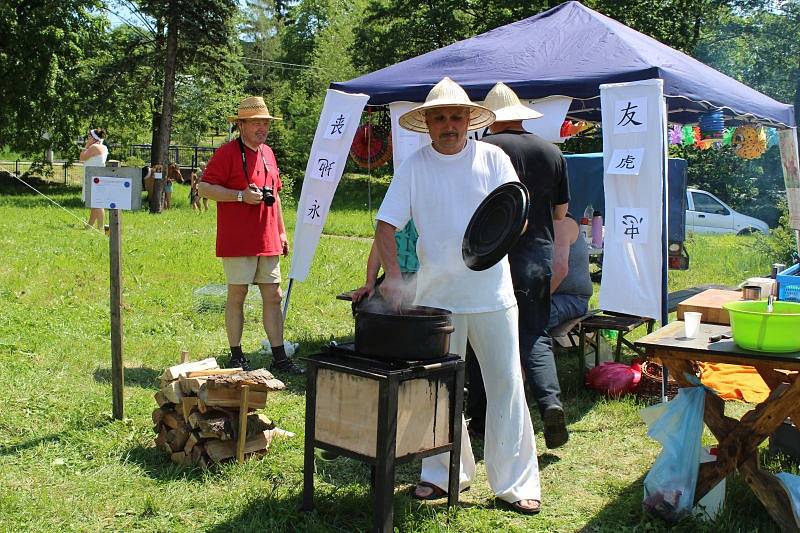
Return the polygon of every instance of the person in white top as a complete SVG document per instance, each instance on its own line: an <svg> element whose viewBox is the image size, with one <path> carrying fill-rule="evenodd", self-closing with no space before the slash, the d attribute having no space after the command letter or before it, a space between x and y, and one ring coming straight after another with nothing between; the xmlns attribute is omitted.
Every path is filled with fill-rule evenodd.
<svg viewBox="0 0 800 533"><path fill-rule="evenodd" d="M413 218L419 234L417 245L419 266L414 304L450 309L455 330L451 335L450 350L464 358L468 338L475 351L483 373L487 395L487 418L484 455L489 483L496 497L519 512L533 514L540 510L541 493L534 434L524 393L518 346L518 315L507 258L484 271L471 271L463 262L461 249L462 239L471 216L482 200L500 184L518 180L509 157L498 148L482 142L467 139L468 130L487 126L495 120L492 112L471 102L464 90L449 78L445 78L432 89L424 103L400 118L400 125L409 130L429 133L433 144L419 149L397 169L378 213L375 240L386 275L380 289L385 299L397 307L402 299L403 283L396 256L395 231ZM448 484L449 453L423 459L421 478L412 495L419 499L445 498ZM474 478L475 464L468 433L462 419L460 490L466 489Z"/></svg>
<svg viewBox="0 0 800 533"><path fill-rule="evenodd" d="M83 162L84 167L95 166L104 167L108 154L108 148L103 144L106 133L102 128L98 128L89 130L84 149L80 152L79 159ZM90 208L90 215L87 224L89 228L95 224L99 230L103 230L104 220L104 208ZM85 200L85 189L84 191L84 202Z"/></svg>

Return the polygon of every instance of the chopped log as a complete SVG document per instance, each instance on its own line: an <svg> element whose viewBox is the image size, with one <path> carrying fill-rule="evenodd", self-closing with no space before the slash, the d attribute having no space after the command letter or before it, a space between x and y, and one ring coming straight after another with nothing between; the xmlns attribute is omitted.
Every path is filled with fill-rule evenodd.
<svg viewBox="0 0 800 533"><path fill-rule="evenodd" d="M185 445L190 433L185 427L180 427L176 429L172 429L167 432L166 440L173 452L182 451Z"/></svg>
<svg viewBox="0 0 800 533"><path fill-rule="evenodd" d="M198 401L198 397L187 397L182 397L181 406L181 411L184 419L188 420L192 411L196 408Z"/></svg>
<svg viewBox="0 0 800 533"><path fill-rule="evenodd" d="M152 420L154 425L156 426L160 425L164 415L164 411L160 408L156 408L152 413Z"/></svg>
<svg viewBox="0 0 800 533"><path fill-rule="evenodd" d="M189 354L188 350L181 350L180 355L180 363L183 364L189 362Z"/></svg>
<svg viewBox="0 0 800 533"><path fill-rule="evenodd" d="M189 434L189 436L184 447L184 451L188 456L192 450L197 444L201 442L201 438L199 437L197 433L193 432Z"/></svg>
<svg viewBox="0 0 800 533"><path fill-rule="evenodd" d="M255 413L250 413L247 417L246 426L247 424L246 437L248 438L260 432L275 429L275 425L266 415ZM232 438L236 441L239 437L239 429L237 425L234 425Z"/></svg>
<svg viewBox="0 0 800 533"><path fill-rule="evenodd" d="M201 400L203 399L198 398L198 404L197 402L198 411L203 414L207 413L208 410L206 404Z"/></svg>
<svg viewBox="0 0 800 533"><path fill-rule="evenodd" d="M169 407L171 403L166 398L161 390L159 390L159 391L155 393L154 398L157 403L159 407Z"/></svg>
<svg viewBox="0 0 800 533"><path fill-rule="evenodd" d="M192 377L182 376L179 381L180 381L181 389L184 395L197 395L201 386L208 380L204 377Z"/></svg>
<svg viewBox="0 0 800 533"><path fill-rule="evenodd" d="M167 441L167 429L162 425L157 436L154 441L156 446L160 449L166 452L171 454L172 450Z"/></svg>
<svg viewBox="0 0 800 533"><path fill-rule="evenodd" d="M203 415L196 412L190 415L189 422L192 428L208 432L213 432L222 434L227 432L230 428L230 423L226 417L218 414L209 414Z"/></svg>
<svg viewBox="0 0 800 533"><path fill-rule="evenodd" d="M180 403L180 401L183 395L181 391L180 383L177 381L171 381L162 387L161 391L169 402L176 404Z"/></svg>
<svg viewBox="0 0 800 533"><path fill-rule="evenodd" d="M234 441L230 441L210 440L205 445L205 450L209 457L214 462L219 462L236 456L236 445ZM245 442L243 451L245 455L268 448L274 435L274 430L268 430L259 433L248 439Z"/></svg>
<svg viewBox="0 0 800 533"><path fill-rule="evenodd" d="M207 406L238 407L240 402L240 391L235 388L209 388L208 382L200 388L199 395L200 398ZM259 409L266 406L267 393L262 391L251 391L248 397L248 409Z"/></svg>
<svg viewBox="0 0 800 533"><path fill-rule="evenodd" d="M210 439L223 441L227 441L231 440L231 436L229 434L225 433L210 432L200 431L199 436L204 439Z"/></svg>
<svg viewBox="0 0 800 533"><path fill-rule="evenodd" d="M251 392L257 391L263 392L283 390L286 386L282 381L277 379L268 371L264 369L259 369L251 371L220 375L208 376L207 387L210 389L240 387L244 385L248 386Z"/></svg>
<svg viewBox="0 0 800 533"><path fill-rule="evenodd" d="M214 357L199 361L184 363L173 366L165 370L161 377L162 380L167 381L171 381L177 379L182 375L184 375L188 372L220 368L219 367Z"/></svg>
<svg viewBox="0 0 800 533"><path fill-rule="evenodd" d="M244 370L240 367L234 367L236 368L218 369L204 370L187 372L185 376L186 378L205 377L212 375L220 375L233 374L238 373Z"/></svg>
<svg viewBox="0 0 800 533"><path fill-rule="evenodd" d="M169 457L173 463L176 463L180 465L184 465L190 463L182 449L181 451L171 453Z"/></svg>
<svg viewBox="0 0 800 533"><path fill-rule="evenodd" d="M192 450L191 454L191 458L193 463L198 463L205 453L205 447L201 444L197 444Z"/></svg>
<svg viewBox="0 0 800 533"><path fill-rule="evenodd" d="M170 410L171 411L165 411L164 415L162 419L162 423L167 426L171 429L175 429L185 424L185 421L180 414L174 411Z"/></svg>

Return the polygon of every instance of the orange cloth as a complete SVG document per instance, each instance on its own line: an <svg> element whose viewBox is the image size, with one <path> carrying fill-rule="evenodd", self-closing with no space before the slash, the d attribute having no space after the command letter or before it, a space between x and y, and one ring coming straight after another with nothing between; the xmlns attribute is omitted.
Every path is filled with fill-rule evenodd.
<svg viewBox="0 0 800 533"><path fill-rule="evenodd" d="M720 397L725 400L736 400L751 403L759 403L767 399L770 390L753 366L749 366L715 363L700 363L702 372L701 382L705 385L719 393Z"/></svg>

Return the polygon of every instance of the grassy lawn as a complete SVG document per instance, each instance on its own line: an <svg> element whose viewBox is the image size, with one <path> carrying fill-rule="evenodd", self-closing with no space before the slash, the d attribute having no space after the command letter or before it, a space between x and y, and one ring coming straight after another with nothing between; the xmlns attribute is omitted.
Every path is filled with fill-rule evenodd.
<svg viewBox="0 0 800 533"><path fill-rule="evenodd" d="M197 312L193 291L205 285L225 283L221 267L214 254L215 213L195 213L188 208L188 187L176 184L173 196L176 208L156 216L143 211L123 214L124 338L126 372L125 421L112 421L108 305L108 244L103 234L82 228L79 220L87 216L77 188L38 183L44 192L66 207L67 213L15 182L0 183L0 370L5 392L0 415L0 531L196 531L368 531L372 522L368 467L347 459L318 463L316 477L317 511L298 513L303 475L304 380L290 380L286 391L271 396L265 413L297 437L275 442L264 459L226 465L209 472L174 465L152 445L151 414L157 374L177 361L180 349L188 349L193 358L225 355L227 348L221 312ZM544 447L539 418L534 414L543 488L543 513L532 518L495 508L482 461L473 488L462 496L462 506L448 513L443 503L421 504L407 495L420 470L417 462L398 469L394 526L401 531L666 531L668 525L641 512L642 481L659 450L637 414L642 405L633 399L607 400L580 388L573 358L559 358L571 435L569 445L551 452ZM371 179L373 213L367 212L366 178L345 179L338 194L308 281L294 286L286 337L301 344L301 355L313 353L330 340L352 337L353 324L348 305L334 296L361 283L370 241L351 237L371 236L374 213L387 181ZM671 273L670 290L706 283L735 284L746 277L767 272L770 258L751 258L747 238L694 236L688 243L693 265L689 272ZM726 511L711 525L687 519L672 529L679 531L769 531L777 529L742 481L730 479ZM263 335L256 306L248 307L243 345L258 364L268 362L255 352ZM770 468L796 468L768 458ZM731 404L729 411L741 415L747 406ZM286 221L292 230L296 213L289 210Z"/></svg>

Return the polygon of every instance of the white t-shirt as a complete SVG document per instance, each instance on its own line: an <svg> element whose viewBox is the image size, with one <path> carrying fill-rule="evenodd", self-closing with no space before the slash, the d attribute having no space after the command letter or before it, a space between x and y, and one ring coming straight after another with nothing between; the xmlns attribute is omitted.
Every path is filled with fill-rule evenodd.
<svg viewBox="0 0 800 533"><path fill-rule="evenodd" d="M475 313L495 311L516 305L508 261L504 258L491 268L479 272L468 269L462 258L462 241L467 226L475 210L488 194L505 182L519 181L509 158L500 148L478 141L468 140L464 149L456 155L443 155L429 145L421 148L409 157L396 171L376 218L401 229L412 218L418 231L417 252L420 265L417 277L415 304L443 308L456 313Z"/></svg>

